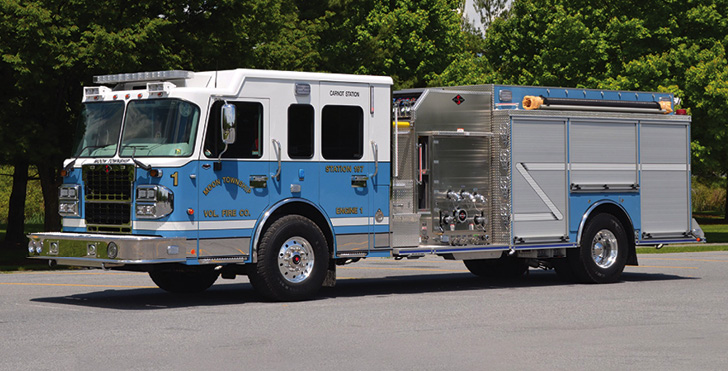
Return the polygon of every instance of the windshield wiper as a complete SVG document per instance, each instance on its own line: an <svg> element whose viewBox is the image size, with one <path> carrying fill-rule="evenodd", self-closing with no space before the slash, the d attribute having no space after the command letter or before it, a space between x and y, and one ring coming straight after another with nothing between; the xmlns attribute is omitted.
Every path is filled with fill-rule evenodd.
<svg viewBox="0 0 728 371"><path fill-rule="evenodd" d="M127 144L129 145L124 145L119 152L120 156L124 148L131 147L133 148L133 152L131 156L131 160L138 166L142 169L148 171L152 170L152 166L151 165L147 165L136 159L134 157L137 148L143 148L148 147L145 145L135 146L131 144Z"/></svg>
<svg viewBox="0 0 728 371"><path fill-rule="evenodd" d="M98 145L91 145L83 147L79 152L77 156L75 156L73 160L66 166L62 169L68 174L73 167L78 158L80 158L83 152L87 149L96 149L105 147L110 145L114 143L108 143L110 144ZM90 151L89 154L90 155L93 151Z"/></svg>

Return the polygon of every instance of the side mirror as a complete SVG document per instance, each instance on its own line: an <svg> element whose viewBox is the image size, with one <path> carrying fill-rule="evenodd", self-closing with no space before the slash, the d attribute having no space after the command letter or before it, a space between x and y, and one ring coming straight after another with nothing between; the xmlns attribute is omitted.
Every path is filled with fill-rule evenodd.
<svg viewBox="0 0 728 371"><path fill-rule="evenodd" d="M221 135L223 143L227 145L235 143L236 135L236 130L235 132L236 124L236 107L232 104L227 103L222 106L221 111Z"/></svg>

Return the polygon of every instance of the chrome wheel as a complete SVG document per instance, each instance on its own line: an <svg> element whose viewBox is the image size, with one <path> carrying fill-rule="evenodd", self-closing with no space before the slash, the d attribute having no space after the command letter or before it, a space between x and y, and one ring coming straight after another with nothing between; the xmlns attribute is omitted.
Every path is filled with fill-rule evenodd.
<svg viewBox="0 0 728 371"><path fill-rule="evenodd" d="M310 243L304 238L296 236L290 238L284 242L279 251L278 256L278 265L280 273L285 280L292 283L299 283L305 281L311 274L313 270L315 259L314 251Z"/></svg>
<svg viewBox="0 0 728 371"><path fill-rule="evenodd" d="M615 235L609 229L602 229L596 233L592 240L591 251L592 258L598 267L605 269L614 265L617 260L619 244Z"/></svg>

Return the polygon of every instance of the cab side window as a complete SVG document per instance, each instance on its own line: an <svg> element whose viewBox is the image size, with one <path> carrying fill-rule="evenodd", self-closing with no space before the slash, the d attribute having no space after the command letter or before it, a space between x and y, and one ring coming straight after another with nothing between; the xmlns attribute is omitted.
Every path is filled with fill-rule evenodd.
<svg viewBox="0 0 728 371"><path fill-rule="evenodd" d="M361 107L357 106L350 106L328 105L322 109L322 155L325 159L340 160L356 160L363 158L363 111Z"/></svg>
<svg viewBox="0 0 728 371"><path fill-rule="evenodd" d="M314 110L312 106L307 104L294 104L289 106L288 111L288 156L292 159L309 159L313 157L314 151Z"/></svg>
<svg viewBox="0 0 728 371"><path fill-rule="evenodd" d="M260 158L263 154L262 144L263 132L263 108L262 104L255 102L227 102L236 105L236 140L234 144L229 145L227 150L223 153L222 158ZM221 108L224 102L218 100L212 106L209 118L205 140L204 151L205 155L209 158L218 158L225 147L222 141L220 133Z"/></svg>

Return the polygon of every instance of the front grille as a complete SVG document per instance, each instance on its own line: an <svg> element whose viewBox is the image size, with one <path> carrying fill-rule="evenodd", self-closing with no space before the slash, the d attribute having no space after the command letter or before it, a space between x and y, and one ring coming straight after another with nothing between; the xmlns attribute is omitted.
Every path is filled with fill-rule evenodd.
<svg viewBox="0 0 728 371"><path fill-rule="evenodd" d="M132 198L134 171L134 165L83 165L85 216L88 232L108 232L131 233Z"/></svg>
<svg viewBox="0 0 728 371"><path fill-rule="evenodd" d="M86 203L86 223L94 225L125 225L130 223L131 213L131 204L123 203Z"/></svg>
<svg viewBox="0 0 728 371"><path fill-rule="evenodd" d="M84 167L85 199L93 201L131 201L133 176L133 171L134 167L130 165L92 165Z"/></svg>

